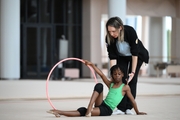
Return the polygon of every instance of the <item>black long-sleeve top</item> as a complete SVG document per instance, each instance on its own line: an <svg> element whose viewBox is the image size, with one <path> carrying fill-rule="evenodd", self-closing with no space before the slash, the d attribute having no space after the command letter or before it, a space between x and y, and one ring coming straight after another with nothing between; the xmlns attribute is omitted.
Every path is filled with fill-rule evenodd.
<svg viewBox="0 0 180 120"><path fill-rule="evenodd" d="M128 43L129 43L130 47L130 51L133 56L138 56L143 62L148 63L149 61L149 54L147 50L143 45L141 41L139 40L136 32L133 27L126 25L124 25L124 41ZM106 40L108 55L110 60L117 59L118 59L119 54L116 44L118 40L117 38L113 40L115 41L113 42L112 42L109 44L108 45L107 38L106 36Z"/></svg>

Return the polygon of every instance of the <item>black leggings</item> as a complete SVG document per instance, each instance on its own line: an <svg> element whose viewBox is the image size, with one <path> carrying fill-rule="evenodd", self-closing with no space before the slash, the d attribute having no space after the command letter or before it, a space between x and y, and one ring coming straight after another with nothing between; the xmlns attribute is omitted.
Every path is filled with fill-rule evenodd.
<svg viewBox="0 0 180 120"><path fill-rule="evenodd" d="M132 63L132 57L130 56L128 57L120 56L117 61L117 64L121 66L122 67L123 67L125 74L124 73L123 83L127 83L126 82L125 78L126 79L128 74L131 73ZM134 98L136 98L136 91L137 87L138 75L140 68L143 62L142 60L138 59L138 61L134 77L133 78L129 83L130 89L131 87L131 92ZM124 97L117 107L118 109L122 111L126 111L128 109L132 109L133 107L130 100L129 99L126 95ZM129 67L128 69L128 65L129 63Z"/></svg>
<svg viewBox="0 0 180 120"><path fill-rule="evenodd" d="M100 116L110 116L112 113L112 111L110 107L108 106L103 102L102 103L100 106L96 106L94 107L99 107L100 111ZM98 92L99 94L103 92L103 84L101 83L97 83L94 88L94 91ZM80 114L80 116L85 116L87 109L88 108L82 107L78 108L77 110Z"/></svg>

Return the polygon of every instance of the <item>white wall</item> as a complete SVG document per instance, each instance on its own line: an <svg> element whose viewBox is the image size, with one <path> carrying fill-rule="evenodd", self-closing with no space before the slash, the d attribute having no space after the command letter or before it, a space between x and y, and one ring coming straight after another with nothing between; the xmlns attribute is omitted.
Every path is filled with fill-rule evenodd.
<svg viewBox="0 0 180 120"><path fill-rule="evenodd" d="M82 51L83 55L82 59L86 59L92 62L98 66L100 68L102 67L101 54L101 30L100 32L101 24L101 14L103 14L104 8L102 5L103 0L83 0L83 33L82 40L83 42L82 47L83 47ZM84 65L83 68L83 77L91 77L92 75L89 69L89 68Z"/></svg>

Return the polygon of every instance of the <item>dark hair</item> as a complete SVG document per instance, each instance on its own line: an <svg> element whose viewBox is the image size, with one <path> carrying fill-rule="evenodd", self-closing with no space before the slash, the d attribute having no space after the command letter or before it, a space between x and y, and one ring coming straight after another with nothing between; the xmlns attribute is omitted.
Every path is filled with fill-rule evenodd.
<svg viewBox="0 0 180 120"><path fill-rule="evenodd" d="M111 67L110 70L110 76L113 78L111 79L115 79L113 77L113 72L116 70L120 69L123 74L125 74L125 71L124 67L119 65L115 65ZM127 76L124 75L122 78L122 82L125 84L127 84L126 78L125 77Z"/></svg>
<svg viewBox="0 0 180 120"><path fill-rule="evenodd" d="M124 70L121 66L117 65L115 65L111 67L110 70L110 74L112 77L113 72L118 69L120 69L123 74L124 74Z"/></svg>

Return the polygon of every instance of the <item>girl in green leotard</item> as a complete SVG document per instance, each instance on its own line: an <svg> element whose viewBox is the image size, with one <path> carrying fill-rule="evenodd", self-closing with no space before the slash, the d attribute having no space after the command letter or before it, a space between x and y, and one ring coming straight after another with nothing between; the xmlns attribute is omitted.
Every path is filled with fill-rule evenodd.
<svg viewBox="0 0 180 120"><path fill-rule="evenodd" d="M49 113L53 114L57 117L60 117L60 115L69 116L67 117L86 116L109 116L111 115L113 111L121 101L123 97L126 94L128 96L132 103L136 114L140 115L144 115L147 114L143 112L139 112L135 101L131 93L131 91L129 85L124 85L126 84L122 83L122 78L124 77L124 73L122 68L121 68L117 65L112 66L110 70L111 80L110 80L105 76L101 70L97 68L94 64L86 60L84 60L85 64L91 66L95 71L102 79L103 81L109 89L109 91L105 99L103 101L103 84L99 83L96 84L89 103L87 108L83 107L78 108L77 110L71 111L54 110L46 111Z"/></svg>

